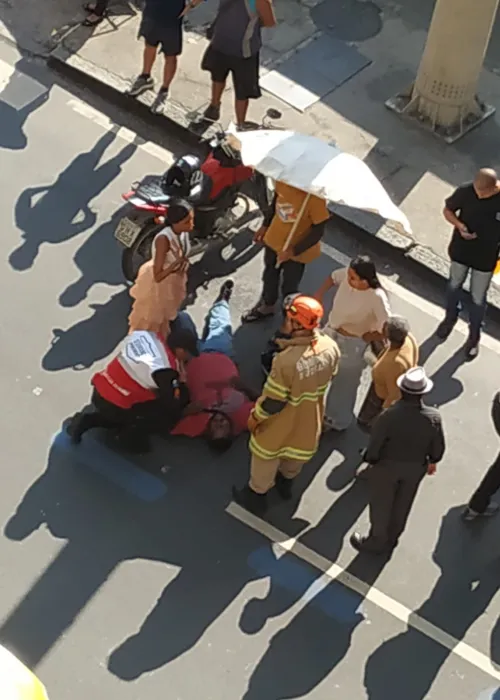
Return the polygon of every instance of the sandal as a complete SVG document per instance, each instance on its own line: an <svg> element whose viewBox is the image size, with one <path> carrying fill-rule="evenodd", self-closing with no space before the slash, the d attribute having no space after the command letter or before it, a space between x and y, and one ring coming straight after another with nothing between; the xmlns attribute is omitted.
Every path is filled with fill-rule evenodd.
<svg viewBox="0 0 500 700"><path fill-rule="evenodd" d="M242 323L251 323L260 321L265 320L274 316L274 311L263 311L262 306L258 305L242 315L241 319Z"/></svg>
<svg viewBox="0 0 500 700"><path fill-rule="evenodd" d="M82 22L82 26L89 27L95 27L99 25L106 17L108 13L105 13L101 15L95 15L93 20L91 15L88 17Z"/></svg>

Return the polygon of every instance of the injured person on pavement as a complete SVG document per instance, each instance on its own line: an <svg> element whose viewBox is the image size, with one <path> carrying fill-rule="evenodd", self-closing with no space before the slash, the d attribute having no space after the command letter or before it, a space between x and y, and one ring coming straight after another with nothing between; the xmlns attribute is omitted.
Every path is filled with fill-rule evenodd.
<svg viewBox="0 0 500 700"><path fill-rule="evenodd" d="M183 417L170 432L171 435L204 438L210 447L218 451L224 451L230 447L237 435L247 430L248 419L258 394L243 386L237 366L233 360L233 341L229 302L234 284L230 279L222 285L219 295L207 315L199 348L200 352L199 356L191 361L186 369L186 382L191 402L184 411ZM195 329L193 320L186 312L182 312L174 322L174 328L178 326L191 331Z"/></svg>

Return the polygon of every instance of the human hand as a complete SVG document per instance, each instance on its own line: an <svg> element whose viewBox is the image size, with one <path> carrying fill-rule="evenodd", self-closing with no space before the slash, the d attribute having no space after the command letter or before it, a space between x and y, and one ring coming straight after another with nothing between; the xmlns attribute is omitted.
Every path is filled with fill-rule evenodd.
<svg viewBox="0 0 500 700"><path fill-rule="evenodd" d="M277 256L277 264L280 265L288 261L292 258L293 254L292 250L287 249L280 252Z"/></svg>
<svg viewBox="0 0 500 700"><path fill-rule="evenodd" d="M437 465L434 463L430 463L427 468L427 474L430 476L432 476L436 474L437 470Z"/></svg>
<svg viewBox="0 0 500 700"><path fill-rule="evenodd" d="M468 231L467 227L464 223L460 222L460 225L457 227L462 238L466 240L471 240L475 238L476 238L476 234Z"/></svg>
<svg viewBox="0 0 500 700"><path fill-rule="evenodd" d="M261 226L255 233L253 239L254 243L262 243L266 233L268 229L266 226Z"/></svg>

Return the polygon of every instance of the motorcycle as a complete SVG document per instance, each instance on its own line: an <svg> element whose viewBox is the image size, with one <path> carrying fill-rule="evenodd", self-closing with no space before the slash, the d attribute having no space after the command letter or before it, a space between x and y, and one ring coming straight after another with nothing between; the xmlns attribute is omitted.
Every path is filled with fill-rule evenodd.
<svg viewBox="0 0 500 700"><path fill-rule="evenodd" d="M140 266L151 258L153 240L168 219L169 201L174 198L184 198L192 203L195 213L195 226L191 238L190 257L205 252L210 245L219 242L229 242L238 232L236 225L241 215L241 204L245 213L249 210L250 204L242 189L246 182L250 184L253 196L261 208L269 205L273 196L272 184L254 170L243 165L239 152L232 146L232 137L221 128L210 142L210 151L203 162L196 156L188 154L180 158L161 176L150 176L133 184L129 192L122 195L129 208L118 224L114 236L123 247L122 258L122 269L127 282L134 283ZM281 118L281 113L270 108L260 124L252 124L251 128L263 129L278 128L270 123Z"/></svg>

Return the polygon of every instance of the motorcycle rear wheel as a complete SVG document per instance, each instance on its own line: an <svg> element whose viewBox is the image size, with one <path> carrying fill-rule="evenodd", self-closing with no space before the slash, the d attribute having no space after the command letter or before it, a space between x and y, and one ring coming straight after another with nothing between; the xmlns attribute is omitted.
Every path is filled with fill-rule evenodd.
<svg viewBox="0 0 500 700"><path fill-rule="evenodd" d="M151 259L152 253L152 243L157 233L161 230L163 226L151 220L146 223L132 247L124 249L122 255L122 270L125 278L129 284L133 284L135 281L140 268L144 263Z"/></svg>

